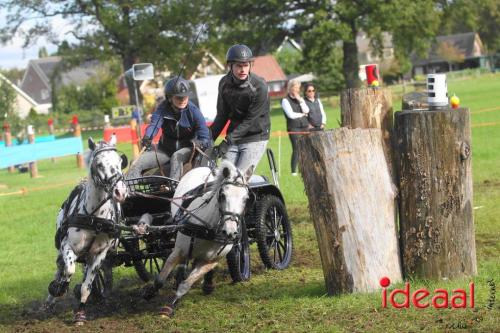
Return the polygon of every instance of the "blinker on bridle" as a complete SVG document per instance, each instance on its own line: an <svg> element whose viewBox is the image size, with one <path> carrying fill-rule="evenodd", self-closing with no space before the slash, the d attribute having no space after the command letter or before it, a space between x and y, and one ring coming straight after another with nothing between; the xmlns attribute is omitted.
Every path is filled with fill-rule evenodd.
<svg viewBox="0 0 500 333"><path fill-rule="evenodd" d="M112 190L118 181L123 180L123 175L120 168L116 174L109 178L102 179L97 171L96 158L100 153L108 151L117 151L115 147L104 147L102 148L95 149L92 153L91 175L94 182L98 187L103 188L108 192Z"/></svg>

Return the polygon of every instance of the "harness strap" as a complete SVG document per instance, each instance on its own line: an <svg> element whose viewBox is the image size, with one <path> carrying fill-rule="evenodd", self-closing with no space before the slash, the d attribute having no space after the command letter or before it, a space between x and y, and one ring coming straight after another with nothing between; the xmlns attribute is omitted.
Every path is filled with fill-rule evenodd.
<svg viewBox="0 0 500 333"><path fill-rule="evenodd" d="M118 224L115 223L114 220L97 217L92 215L87 215L78 214L68 217L67 228L72 227L90 230L107 233L110 237L115 238L119 237L121 231Z"/></svg>

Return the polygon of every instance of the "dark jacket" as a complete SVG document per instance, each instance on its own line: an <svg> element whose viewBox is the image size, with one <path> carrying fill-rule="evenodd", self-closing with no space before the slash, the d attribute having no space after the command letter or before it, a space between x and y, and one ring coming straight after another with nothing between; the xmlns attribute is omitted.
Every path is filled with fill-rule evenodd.
<svg viewBox="0 0 500 333"><path fill-rule="evenodd" d="M309 123L307 119L307 117L302 117L294 119L292 119L288 118L285 113L285 115L287 123L287 131L303 131L308 129ZM285 98L289 103L291 107L293 112L298 113L302 113L302 110L300 106L300 102L298 100L287 95Z"/></svg>
<svg viewBox="0 0 500 333"><path fill-rule="evenodd" d="M270 133L270 104L268 96L268 88L266 82L257 75L250 73L247 81L242 86L235 82L230 72L220 80L219 85L217 108L217 115L211 128L212 136L215 141L229 119L231 122L228 128L228 138L231 143L238 144L268 140Z"/></svg>
<svg viewBox="0 0 500 333"><path fill-rule="evenodd" d="M305 98L305 101L309 109L308 118L310 124L315 127L320 127L322 124L322 117L321 110L319 102L319 99L315 98L314 102L311 101L307 98Z"/></svg>
<svg viewBox="0 0 500 333"><path fill-rule="evenodd" d="M195 139L202 143L205 148L211 146L211 140L205 120L202 114L196 105L189 101L187 107L180 112L180 117L176 117L173 109L169 101L165 100L159 104L152 116L150 124L146 130L145 137L153 138L161 127L162 129L162 137L160 143L160 148L169 156L179 149L186 147L192 147L191 140Z"/></svg>

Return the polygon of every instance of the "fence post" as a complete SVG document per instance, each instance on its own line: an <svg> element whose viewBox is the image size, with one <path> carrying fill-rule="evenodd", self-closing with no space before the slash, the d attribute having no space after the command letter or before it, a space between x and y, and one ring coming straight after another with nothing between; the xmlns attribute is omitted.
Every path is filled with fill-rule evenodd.
<svg viewBox="0 0 500 333"><path fill-rule="evenodd" d="M72 121L72 126L74 137L80 137L81 139L81 129L80 125L78 121L78 117L77 116L73 116ZM79 168L84 168L84 164L83 157L81 153L76 154L77 166Z"/></svg>
<svg viewBox="0 0 500 333"><path fill-rule="evenodd" d="M130 121L132 148L133 154L133 158L134 160L138 158L140 150L139 147L139 142L140 138L138 138L137 120L133 117Z"/></svg>
<svg viewBox="0 0 500 333"><path fill-rule="evenodd" d="M10 129L10 125L6 122L5 121L3 125L4 135L4 142L6 147L8 147L12 146L12 137ZM8 168L8 172L10 173L14 173L15 171L15 167L13 166L9 166Z"/></svg>
<svg viewBox="0 0 500 333"><path fill-rule="evenodd" d="M473 219L472 188L470 112L467 108L452 109L448 107L438 110L418 110L397 112L395 116L396 156L400 193L400 233L403 269L406 276L428 279L449 279L477 274Z"/></svg>
<svg viewBox="0 0 500 333"><path fill-rule="evenodd" d="M38 173L37 162L35 159L35 161L29 162L29 166L30 174L31 178L36 178L38 177ZM35 144L35 133L34 129L32 125L28 125L27 127L28 141L29 144Z"/></svg>
<svg viewBox="0 0 500 333"><path fill-rule="evenodd" d="M52 118L49 118L47 122L48 126L48 130L50 135L54 135L54 122ZM52 157L51 160L54 164L56 162L56 158Z"/></svg>

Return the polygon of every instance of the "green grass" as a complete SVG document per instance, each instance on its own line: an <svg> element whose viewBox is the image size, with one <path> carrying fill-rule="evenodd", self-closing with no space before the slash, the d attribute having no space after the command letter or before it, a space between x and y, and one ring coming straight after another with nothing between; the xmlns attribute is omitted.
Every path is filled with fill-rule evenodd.
<svg viewBox="0 0 500 333"><path fill-rule="evenodd" d="M499 253L500 219L500 98L500 75L487 74L479 77L450 80L448 89L460 97L462 106L471 108L475 223L478 266L479 274L474 279L476 286L476 310L459 310L413 309L398 310L381 308L381 292L327 297L314 229L310 219L301 178L290 176L290 157L291 149L288 137L273 136L269 143L280 163L280 183L293 224L295 246L292 266L284 271L264 271L256 252L252 253L253 276L249 282L232 286L222 264L217 277L218 287L211 297L202 296L199 288L195 288L184 298L174 320L163 320L154 315L168 291L150 302L145 302L139 297L138 290L142 285L132 268L121 267L115 270L115 291L108 306L91 306L90 311L95 320L86 324L85 331L129 331L162 332L166 331L221 332L335 332L339 331L364 332L454 331L453 326L467 326L463 331L492 332L500 328L498 300L493 310L486 309L489 292L487 279L500 277ZM54 316L42 316L36 309L46 296L47 286L54 274L56 253L53 243L56 213L71 189L87 172L76 168L75 156L52 161L48 160L38 162L40 178L30 179L28 174L8 174L6 170L0 170L0 331L39 331L68 332L74 329L70 326L72 295L59 305ZM466 280L451 281L412 281L412 290L420 287L445 289L464 288L469 284ZM340 116L337 97L323 102L327 106L328 128L337 127ZM272 111L272 131L285 130L285 118L276 104ZM265 157L257 169L257 173L270 175ZM101 132L84 132L84 140L89 135L99 139ZM119 145L120 149L131 156L131 145ZM26 194L4 195L24 189ZM82 277L79 272L73 280L71 287ZM393 100L395 110L399 110L400 100Z"/></svg>

